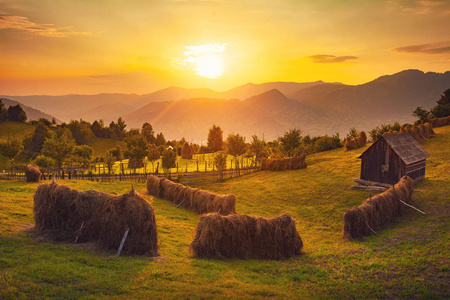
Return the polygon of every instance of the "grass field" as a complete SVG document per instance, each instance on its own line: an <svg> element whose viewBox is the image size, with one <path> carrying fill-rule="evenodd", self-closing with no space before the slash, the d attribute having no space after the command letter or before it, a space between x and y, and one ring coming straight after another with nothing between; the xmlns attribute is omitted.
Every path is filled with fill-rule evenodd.
<svg viewBox="0 0 450 300"><path fill-rule="evenodd" d="M300 170L277 172L260 172L221 183L205 184L198 187L220 193L232 193L236 195L236 209L238 213L269 217L289 212L296 220L297 227L304 244L304 255L283 261L257 260L205 260L190 257L188 247L194 237L194 230L200 215L181 208L177 209L173 203L146 195L144 183L134 183L134 188L153 204L156 214L160 254L157 258L115 256L115 252L94 251L94 245L56 244L44 240L33 233L33 196L38 184L19 181L0 181L0 298L100 298L153 299L182 298L187 299L240 298L348 299L400 298L407 299L441 299L450 297L450 207L448 202L450 191L450 126L435 129L437 136L423 143L424 148L432 155L427 161L427 178L415 186L418 191L413 194L413 205L427 214L423 215L414 210L406 208L406 213L388 228L360 241L347 241L342 238L342 216L346 209L360 204L369 196L369 192L352 190L352 179L359 176L360 161L356 158L367 148L346 152L340 149L307 156L308 168ZM59 182L80 190L93 189L119 194L129 191L131 184L127 182L106 183L70 180Z"/></svg>

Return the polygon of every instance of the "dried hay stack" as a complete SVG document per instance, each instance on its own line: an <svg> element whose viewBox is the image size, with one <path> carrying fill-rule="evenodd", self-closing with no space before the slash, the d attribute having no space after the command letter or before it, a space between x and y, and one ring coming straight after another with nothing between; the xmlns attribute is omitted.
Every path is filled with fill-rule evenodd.
<svg viewBox="0 0 450 300"><path fill-rule="evenodd" d="M367 144L367 137L365 132L363 131L361 131L358 136L358 137L353 138L349 137L346 138L344 143L345 149L345 151L347 151L360 148Z"/></svg>
<svg viewBox="0 0 450 300"><path fill-rule="evenodd" d="M431 137L435 134L432 128L433 126L432 124L427 122L428 123L417 125L419 126L405 126L400 128L400 133L406 132L410 133L413 138L418 142L420 142L426 139Z"/></svg>
<svg viewBox="0 0 450 300"><path fill-rule="evenodd" d="M225 217L215 213L202 215L199 222L196 227L196 235L194 241L190 244L190 249L193 256L201 258L224 259L236 258L241 259L286 259L296 255L300 255L303 245L302 241L298 232L297 232L294 219L290 215L285 214L269 219L244 215L233 214Z"/></svg>
<svg viewBox="0 0 450 300"><path fill-rule="evenodd" d="M40 182L41 177L41 173L39 167L35 165L27 165L25 170L26 180L28 182Z"/></svg>
<svg viewBox="0 0 450 300"><path fill-rule="evenodd" d="M160 178L150 174L147 178L147 190L150 195L160 198L168 200L176 204L192 210L201 214L205 213L218 212L223 215L233 214L236 213L235 206L236 200L234 194L224 195L218 195L204 190L196 189L173 182L164 178Z"/></svg>
<svg viewBox="0 0 450 300"><path fill-rule="evenodd" d="M434 127L440 127L450 125L450 116L446 116L448 117L436 118L428 120L432 125Z"/></svg>
<svg viewBox="0 0 450 300"><path fill-rule="evenodd" d="M401 215L404 205L401 201L406 203L410 202L413 189L413 180L409 177L405 176L396 184L391 188L384 192L368 199L361 205L347 210L344 214L344 228L343 226L344 237L350 239L358 239L371 234L376 230L382 229L394 221L397 217Z"/></svg>
<svg viewBox="0 0 450 300"><path fill-rule="evenodd" d="M78 191L54 182L50 184L43 184L39 186L34 196L34 205L33 210L36 229L42 234L48 234L53 240L70 240L84 242L94 241L110 249L118 249L125 232L129 227L129 232L122 251L128 254L158 256L156 222L153 207L143 198L134 191L121 195L113 195L94 190Z"/></svg>
<svg viewBox="0 0 450 300"><path fill-rule="evenodd" d="M306 155L305 151L300 155L296 154L292 157L288 158L272 159L263 158L261 161L261 170L276 171L289 170L293 170L302 169L307 167L305 160L306 156Z"/></svg>

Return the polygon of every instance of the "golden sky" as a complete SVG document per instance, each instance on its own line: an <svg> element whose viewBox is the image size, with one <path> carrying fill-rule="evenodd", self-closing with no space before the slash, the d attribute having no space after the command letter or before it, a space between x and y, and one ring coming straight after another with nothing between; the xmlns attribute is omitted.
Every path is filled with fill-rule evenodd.
<svg viewBox="0 0 450 300"><path fill-rule="evenodd" d="M349 84L362 84L383 75L395 73L405 69L418 69L423 71L444 72L450 70L450 1L446 0L263 0L212 0L208 1L177 0L0 0L0 95L57 94L95 94L105 92L114 92L143 94L171 86L191 88L206 87L221 91L250 82L289 81L306 82L319 80Z"/></svg>

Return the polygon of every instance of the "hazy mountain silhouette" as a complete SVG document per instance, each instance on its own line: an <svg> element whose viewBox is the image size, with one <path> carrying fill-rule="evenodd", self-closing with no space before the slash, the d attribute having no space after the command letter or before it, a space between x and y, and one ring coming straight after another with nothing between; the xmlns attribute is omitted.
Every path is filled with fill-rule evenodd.
<svg viewBox="0 0 450 300"><path fill-rule="evenodd" d="M16 101L5 98L2 98L2 101L6 108L8 108L11 106L16 106L17 104L21 104L20 105L26 114L27 116L27 121L36 120L43 118L47 119L52 122L53 116L51 115L43 112L37 109L28 106ZM61 123L60 119L55 118L56 122Z"/></svg>
<svg viewBox="0 0 450 300"><path fill-rule="evenodd" d="M9 97L28 105L38 108L67 122L71 119L84 119L88 121L103 119L107 123L121 116L127 122L127 129L141 127L144 122L151 122L156 132L163 132L168 139L192 138L199 142L207 137L208 129L214 124L220 125L226 134L233 132L249 137L253 134L264 135L266 139L272 139L293 128L301 129L304 134L316 135L333 134L340 131L342 138L352 126L362 130L369 130L383 123L392 123L396 121L402 123L413 122L412 111L418 106L428 109L435 105L443 91L450 87L450 72L442 73L426 73L416 70L406 70L396 74L383 76L370 82L355 86L332 83L315 82L309 83L275 82L260 84L247 84L221 93L208 89L188 89L173 87L143 95L127 94L74 95L60 96L39 96Z"/></svg>
<svg viewBox="0 0 450 300"><path fill-rule="evenodd" d="M271 82L259 84L247 83L249 84L242 85L221 93L219 98L228 99L246 99L255 95L258 95L271 90L276 89L280 91L281 93L286 94L305 88L325 83L321 81L317 81L315 82L300 83L294 82Z"/></svg>

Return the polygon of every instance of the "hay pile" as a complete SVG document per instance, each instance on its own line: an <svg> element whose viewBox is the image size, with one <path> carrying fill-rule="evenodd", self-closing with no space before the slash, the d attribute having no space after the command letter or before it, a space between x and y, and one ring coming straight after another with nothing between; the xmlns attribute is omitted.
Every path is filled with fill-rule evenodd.
<svg viewBox="0 0 450 300"><path fill-rule="evenodd" d="M401 128L400 129L400 133L406 132L410 133L413 138L418 142L420 142L424 140L433 136L434 132L432 128L434 126L430 123L424 123L426 124L421 124L417 126L405 126Z"/></svg>
<svg viewBox="0 0 450 300"><path fill-rule="evenodd" d="M290 215L285 214L269 219L244 215L235 214L224 217L216 213L202 215L199 222L196 227L196 235L194 240L190 246L191 253L196 257L202 258L225 259L229 258L248 259L286 259L296 255L300 255L303 245L302 241L298 232L297 232L294 219Z"/></svg>
<svg viewBox="0 0 450 300"><path fill-rule="evenodd" d="M147 190L150 195L160 198L168 200L176 204L192 210L201 214L205 213L218 212L223 215L233 214L236 213L235 206L236 200L234 194L224 195L219 195L200 189L196 189L177 183L175 183L165 178L160 178L154 175L149 175L147 178Z"/></svg>
<svg viewBox="0 0 450 300"><path fill-rule="evenodd" d="M428 120L432 125L434 127L440 127L450 125L450 116L446 116L448 117L436 118Z"/></svg>
<svg viewBox="0 0 450 300"><path fill-rule="evenodd" d="M305 160L306 156L306 155L305 151L300 155L299 156L297 152L293 157L276 159L271 159L263 158L261 161L261 170L276 171L289 170L293 170L305 168L307 167Z"/></svg>
<svg viewBox="0 0 450 300"><path fill-rule="evenodd" d="M344 143L345 149L345 151L347 151L360 148L367 144L367 137L365 132L363 131L362 130L359 134L359 136L354 138L348 137L346 138Z"/></svg>
<svg viewBox="0 0 450 300"><path fill-rule="evenodd" d="M41 176L42 175L38 166L36 165L27 165L25 170L26 180L28 182L40 182Z"/></svg>
<svg viewBox="0 0 450 300"><path fill-rule="evenodd" d="M33 210L36 228L39 233L44 234L57 241L97 242L109 249L118 249L125 232L129 227L129 233L123 248L123 253L129 254L158 256L157 242L156 221L153 207L143 198L134 191L121 195L113 195L94 190L78 191L54 182L50 184L43 184L39 186L34 196L34 205Z"/></svg>
<svg viewBox="0 0 450 300"><path fill-rule="evenodd" d="M413 180L409 177L405 176L396 184L391 188L384 192L368 199L361 205L347 210L344 214L344 228L343 226L344 237L350 239L358 239L364 236L372 234L373 232L384 228L395 220L402 212L404 205L400 200L406 203L410 202L413 189Z"/></svg>

